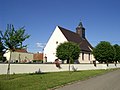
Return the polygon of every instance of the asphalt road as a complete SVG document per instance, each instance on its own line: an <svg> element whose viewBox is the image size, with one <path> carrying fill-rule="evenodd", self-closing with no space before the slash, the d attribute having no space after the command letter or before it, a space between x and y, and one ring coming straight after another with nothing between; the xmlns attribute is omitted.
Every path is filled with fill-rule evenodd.
<svg viewBox="0 0 120 90"><path fill-rule="evenodd" d="M117 71L110 72L106 74L92 78L87 80L78 82L73 84L62 87L58 89L55 90L120 90L120 70L115 70Z"/></svg>

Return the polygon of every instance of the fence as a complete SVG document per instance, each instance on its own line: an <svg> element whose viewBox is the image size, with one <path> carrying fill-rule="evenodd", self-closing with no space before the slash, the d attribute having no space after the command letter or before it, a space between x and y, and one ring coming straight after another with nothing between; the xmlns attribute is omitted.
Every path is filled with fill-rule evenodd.
<svg viewBox="0 0 120 90"><path fill-rule="evenodd" d="M10 74L14 74L15 72L15 74L22 73L28 73L43 72L53 72L68 71L69 69L69 64L63 64L59 65L62 67L60 69L55 66L57 65L53 64L11 64L10 69ZM96 68L94 65L95 64L71 64L70 66L70 70L90 70L103 69L118 68L120 68L120 64L117 64L115 67L115 64L109 64L108 68L106 64L97 64ZM7 70L8 64L0 64L0 74L6 74L7 72Z"/></svg>

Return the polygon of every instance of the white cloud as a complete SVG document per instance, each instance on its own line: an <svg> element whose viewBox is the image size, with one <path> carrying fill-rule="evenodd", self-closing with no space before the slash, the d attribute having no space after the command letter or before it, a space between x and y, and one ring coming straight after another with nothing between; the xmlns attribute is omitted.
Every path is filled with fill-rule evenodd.
<svg viewBox="0 0 120 90"><path fill-rule="evenodd" d="M36 47L39 48L44 48L45 44L46 43L38 43L40 42L36 43Z"/></svg>

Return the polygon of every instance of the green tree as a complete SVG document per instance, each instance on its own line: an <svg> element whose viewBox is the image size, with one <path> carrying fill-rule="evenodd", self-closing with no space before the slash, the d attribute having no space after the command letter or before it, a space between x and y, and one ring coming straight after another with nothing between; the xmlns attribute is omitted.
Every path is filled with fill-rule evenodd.
<svg viewBox="0 0 120 90"><path fill-rule="evenodd" d="M105 41L101 41L93 50L93 54L95 58L98 62L103 63L103 62L107 63L108 66L108 62L112 62L114 60L115 54L115 49L114 48L109 42Z"/></svg>
<svg viewBox="0 0 120 90"><path fill-rule="evenodd" d="M1 36L0 38L0 61L4 62L6 59L3 55L4 55L5 51L5 46L4 48L3 44L1 40Z"/></svg>
<svg viewBox="0 0 120 90"><path fill-rule="evenodd" d="M117 64L117 61L120 61L120 46L117 44L114 45L114 46L116 53L114 60Z"/></svg>
<svg viewBox="0 0 120 90"><path fill-rule="evenodd" d="M75 62L73 61L76 60L79 58L80 50L79 44L78 46L76 43L70 42L65 42L63 43L62 43L57 47L56 52L56 56L63 61L66 60L67 60L67 63L69 63L69 72L70 70L70 64Z"/></svg>
<svg viewBox="0 0 120 90"><path fill-rule="evenodd" d="M3 33L4 32L0 31L1 38L6 49L7 50L11 51L10 52L10 58L8 62L8 65L7 74L11 73L10 72L10 65L11 57L11 53L15 51L15 49L21 49L27 46L28 45L23 45L23 41L24 41L31 36L27 34L25 34L25 30L24 27L21 28L17 30L15 30L14 26L10 24L8 24L7 27L6 31Z"/></svg>

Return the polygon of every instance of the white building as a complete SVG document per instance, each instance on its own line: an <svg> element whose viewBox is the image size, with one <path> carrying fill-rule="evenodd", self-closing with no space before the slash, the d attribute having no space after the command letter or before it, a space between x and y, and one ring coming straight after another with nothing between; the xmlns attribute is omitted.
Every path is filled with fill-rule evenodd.
<svg viewBox="0 0 120 90"><path fill-rule="evenodd" d="M82 22L79 22L81 23L77 26L76 31L77 32L73 32L71 31L66 29L59 26L56 26L55 30L54 31L48 41L44 49L44 61L47 62L54 62L57 57L56 56L56 49L57 47L60 43L69 42L69 41L72 42L79 44L81 51L79 59L78 58L79 63L92 63L93 61L94 60L95 60L92 54L92 50L93 48L86 38L85 35L85 29L82 24Z"/></svg>
<svg viewBox="0 0 120 90"><path fill-rule="evenodd" d="M15 50L15 51L11 53L11 62L29 62L33 60L33 53L29 53L24 49L17 49L19 50ZM4 55L6 57L7 61L10 59L10 51L8 49Z"/></svg>

